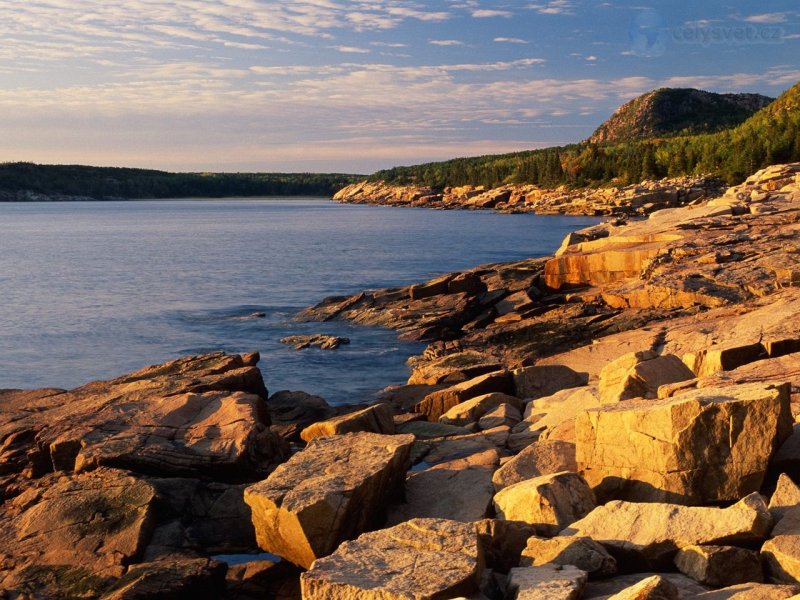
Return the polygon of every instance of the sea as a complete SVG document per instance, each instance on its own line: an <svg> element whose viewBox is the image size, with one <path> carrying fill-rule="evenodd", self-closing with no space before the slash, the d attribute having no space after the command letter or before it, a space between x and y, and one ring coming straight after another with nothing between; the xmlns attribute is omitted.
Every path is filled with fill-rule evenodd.
<svg viewBox="0 0 800 600"><path fill-rule="evenodd" d="M408 376L407 359L423 350L424 345L399 341L394 331L342 322L300 323L292 319L298 311L332 295L349 295L368 289L408 285L444 273L484 264L551 254L568 232L598 222L598 218L499 214L481 211L451 211L338 204L324 198L233 198L144 201L0 203L0 388L76 387L93 380L106 379L181 356L214 351L261 352L261 368L269 391L300 390L321 396L334 405L365 402L386 385L404 383ZM296 351L278 340L288 335L319 333L350 337L351 343L331 352L315 349Z"/></svg>

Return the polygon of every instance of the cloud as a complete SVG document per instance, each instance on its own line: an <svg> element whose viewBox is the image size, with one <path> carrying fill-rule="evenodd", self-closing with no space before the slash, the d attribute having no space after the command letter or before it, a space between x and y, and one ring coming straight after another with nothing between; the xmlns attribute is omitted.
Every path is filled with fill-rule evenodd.
<svg viewBox="0 0 800 600"><path fill-rule="evenodd" d="M428 44L445 47L452 46L463 46L464 44L462 41L449 39L443 40L429 40Z"/></svg>
<svg viewBox="0 0 800 600"><path fill-rule="evenodd" d="M350 46L334 46L333 48L343 53L360 54L367 54L371 52L371 50L363 48Z"/></svg>
<svg viewBox="0 0 800 600"><path fill-rule="evenodd" d="M497 43L523 44L529 44L530 42L526 40L520 38L508 37L496 37L493 41Z"/></svg>
<svg viewBox="0 0 800 600"><path fill-rule="evenodd" d="M531 4L527 7L534 10L540 14L553 15L574 15L574 4L572 0L552 0L543 4Z"/></svg>
<svg viewBox="0 0 800 600"><path fill-rule="evenodd" d="M787 22L789 16L784 12L776 12L772 13L766 13L747 16L743 18L744 21L756 24L779 24Z"/></svg>
<svg viewBox="0 0 800 600"><path fill-rule="evenodd" d="M478 10L473 10L471 14L475 18L487 18L500 17L509 18L513 16L513 12L502 10L480 9L476 9Z"/></svg>

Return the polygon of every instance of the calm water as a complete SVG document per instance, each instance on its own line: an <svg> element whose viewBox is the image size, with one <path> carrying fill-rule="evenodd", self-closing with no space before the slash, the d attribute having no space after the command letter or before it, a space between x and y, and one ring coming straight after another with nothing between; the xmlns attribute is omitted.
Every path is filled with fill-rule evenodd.
<svg viewBox="0 0 800 600"><path fill-rule="evenodd" d="M365 289L408 284L448 271L553 252L568 231L594 223L595 219L338 205L323 198L255 200L0 204L0 388L74 387L95 379L111 377L186 354L218 350L234 352L260 350L261 366L269 390L292 389L316 393L335 403L358 402L388 384L407 379L405 360L423 346L398 342L395 332L340 323L293 323L291 315L329 295L350 294ZM352 344L333 352L316 350L297 352L278 342L282 336L304 333L327 333L351 337Z"/></svg>

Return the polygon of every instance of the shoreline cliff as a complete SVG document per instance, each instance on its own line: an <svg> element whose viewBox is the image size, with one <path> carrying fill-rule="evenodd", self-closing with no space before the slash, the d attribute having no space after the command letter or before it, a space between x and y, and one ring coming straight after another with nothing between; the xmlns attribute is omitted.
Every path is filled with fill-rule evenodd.
<svg viewBox="0 0 800 600"><path fill-rule="evenodd" d="M255 356L215 354L185 358L72 390L0 390L0 588L7 597L146 598L150 597L347 599L464 598L479 600L523 599L790 598L800 593L800 302L800 164L770 166L718 196L651 211L649 218L626 224L618 219L570 234L553 257L482 266L408 287L326 299L298 317L323 322L334 318L395 328L403 338L428 342L405 385L385 389L376 403L337 409L304 392L267 393Z"/></svg>

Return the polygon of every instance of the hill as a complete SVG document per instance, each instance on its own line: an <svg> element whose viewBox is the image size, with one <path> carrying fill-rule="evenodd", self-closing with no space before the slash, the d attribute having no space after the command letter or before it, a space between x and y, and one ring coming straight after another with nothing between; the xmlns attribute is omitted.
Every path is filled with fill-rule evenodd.
<svg viewBox="0 0 800 600"><path fill-rule="evenodd" d="M603 144L588 142L525 152L456 159L407 167L399 167L377 172L369 179L398 184L418 184L440 189L449 186L478 185L493 187L508 183L528 183L549 188L565 185L574 187L597 186L611 183L625 185L648 179L689 175L710 175L722 177L730 184L739 183L756 170L776 163L800 161L800 84L796 84L773 102L760 110L738 126L713 133L629 141Z"/></svg>
<svg viewBox="0 0 800 600"><path fill-rule="evenodd" d="M704 133L711 133L739 125L759 110L771 103L775 99L757 94L719 94L693 89L682 89L662 88L640 96L624 104L605 122L601 125L587 141L598 144Z"/></svg>
<svg viewBox="0 0 800 600"><path fill-rule="evenodd" d="M126 199L253 196L331 195L340 188L359 179L357 175L337 174L284 173L173 173L155 170L67 165L42 165L31 163L17 162L0 164L0 200L71 199L82 197L93 199L122 198Z"/></svg>

